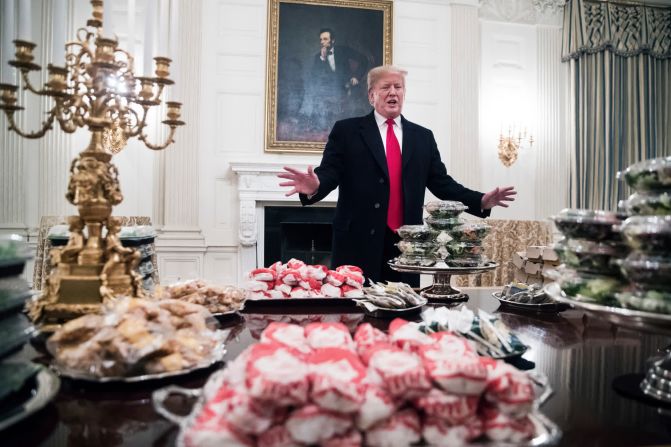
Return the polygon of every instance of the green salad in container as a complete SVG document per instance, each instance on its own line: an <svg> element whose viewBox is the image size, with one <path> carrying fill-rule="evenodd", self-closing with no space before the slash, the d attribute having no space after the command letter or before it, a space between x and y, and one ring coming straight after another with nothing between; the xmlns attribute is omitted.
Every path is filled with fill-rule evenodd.
<svg viewBox="0 0 671 447"><path fill-rule="evenodd" d="M618 178L623 178L630 187L637 191L655 191L671 189L671 156L645 160L630 166L624 171L618 174Z"/></svg>
<svg viewBox="0 0 671 447"><path fill-rule="evenodd" d="M626 208L631 215L671 215L671 195L667 192L662 192L660 193L636 193L630 196L626 203Z"/></svg>

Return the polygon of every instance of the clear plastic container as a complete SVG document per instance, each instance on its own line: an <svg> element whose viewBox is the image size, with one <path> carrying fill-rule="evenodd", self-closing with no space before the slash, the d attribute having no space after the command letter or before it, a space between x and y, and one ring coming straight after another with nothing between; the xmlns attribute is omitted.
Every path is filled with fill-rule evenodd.
<svg viewBox="0 0 671 447"><path fill-rule="evenodd" d="M492 228L485 223L479 222L467 222L451 229L449 233L454 240L460 242L478 242L485 238Z"/></svg>
<svg viewBox="0 0 671 447"><path fill-rule="evenodd" d="M484 254L484 250L480 243L460 242L451 242L446 245L445 248L448 258L467 257L480 256Z"/></svg>
<svg viewBox="0 0 671 447"><path fill-rule="evenodd" d="M619 262L622 272L626 278L638 288L646 290L657 289L671 291L671 258L668 254L663 256L647 255L643 253L635 252Z"/></svg>
<svg viewBox="0 0 671 447"><path fill-rule="evenodd" d="M23 237L15 234L7 235L0 236L0 268L1 266L23 262L28 258L28 249Z"/></svg>
<svg viewBox="0 0 671 447"><path fill-rule="evenodd" d="M634 249L646 253L668 255L671 251L671 216L634 216L627 219L622 225L621 231L627 243Z"/></svg>
<svg viewBox="0 0 671 447"><path fill-rule="evenodd" d="M403 255L410 256L429 256L433 257L440 246L437 242L421 242L405 241L401 241L396 244L399 249Z"/></svg>
<svg viewBox="0 0 671 447"><path fill-rule="evenodd" d="M425 208L429 215L435 218L442 219L452 218L456 217L468 208L462 202L454 201L431 201L426 204Z"/></svg>
<svg viewBox="0 0 671 447"><path fill-rule="evenodd" d="M405 241L424 242L435 241L438 236L441 232L424 225L405 225L397 228L397 234Z"/></svg>
<svg viewBox="0 0 671 447"><path fill-rule="evenodd" d="M444 218L439 218L431 216L427 216L424 220L432 229L440 231L444 230L449 232L454 228L459 226L464 223L462 220L456 217Z"/></svg>
<svg viewBox="0 0 671 447"><path fill-rule="evenodd" d="M621 223L620 215L614 212L598 210L576 209L564 209L557 215L552 217L558 230L568 238L593 240L594 241L617 241L621 239L618 230L617 225Z"/></svg>
<svg viewBox="0 0 671 447"><path fill-rule="evenodd" d="M439 259L435 256L422 256L404 255L400 255L396 260L397 264L404 265L415 266L430 267L436 264Z"/></svg>
<svg viewBox="0 0 671 447"><path fill-rule="evenodd" d="M642 311L658 313L671 314L671 292L655 290L634 290L632 291L627 291L616 294L616 298L619 304L623 307Z"/></svg>
<svg viewBox="0 0 671 447"><path fill-rule="evenodd" d="M671 156L645 160L630 166L624 171L618 174L618 179L623 177L628 185L638 192L643 191L657 191L667 189L671 189Z"/></svg>
<svg viewBox="0 0 671 447"><path fill-rule="evenodd" d="M671 215L671 194L668 192L650 192L648 193L636 193L630 196L626 203L626 208L631 215Z"/></svg>
<svg viewBox="0 0 671 447"><path fill-rule="evenodd" d="M563 270L559 269L555 271L560 275L556 279L563 292L575 299L590 302L594 302L607 305L612 305L616 303L615 294L623 291L626 285L623 281L616 277L577 272L567 269Z"/></svg>
<svg viewBox="0 0 671 447"><path fill-rule="evenodd" d="M623 258L628 254L629 250L625 244L617 243L596 242L592 241L576 239L563 239L556 243L553 247L559 258L566 266L573 268L579 271L607 275L619 275L619 268L615 261Z"/></svg>

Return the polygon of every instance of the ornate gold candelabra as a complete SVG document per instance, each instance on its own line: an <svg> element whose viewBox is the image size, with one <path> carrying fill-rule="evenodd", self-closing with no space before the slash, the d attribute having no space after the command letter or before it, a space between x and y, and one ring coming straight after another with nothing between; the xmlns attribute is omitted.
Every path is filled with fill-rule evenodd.
<svg viewBox="0 0 671 447"><path fill-rule="evenodd" d="M532 147L534 140L531 134L527 135L527 130L520 131L516 131L512 128L509 128L507 136L504 136L502 132L499 137L498 152L499 159L506 167L510 167L518 158L518 152L523 143L528 140L529 147Z"/></svg>
<svg viewBox="0 0 671 447"><path fill-rule="evenodd" d="M111 162L112 154L105 150L104 140L113 141L112 150L118 153L130 138L136 137L152 150L162 150L172 143L176 128L185 124L180 118L180 102L167 102L167 119L161 121L171 129L163 144L151 144L145 132L149 109L161 104L161 96L165 87L174 83L169 77L170 58L155 57L155 77L135 77L133 70L133 56L119 47L116 39L102 36L103 0L90 0L94 10L85 28L78 29L76 41L66 43L65 68L48 64L48 80L43 88L34 88L28 73L42 69L33 60L34 43L15 39L15 59L8 63L20 71L23 88L37 95L52 97L53 104L39 130L26 132L18 128L14 115L24 107L17 105L17 85L0 84L0 107L8 117L9 129L26 138L39 139L57 123L64 132L72 133L81 127L87 127L91 133L90 144L72 161L66 199L78 208L79 216L69 216L70 237L66 247L53 249L50 254L53 268L42 295L33 304L30 315L45 326L98 310L103 302L117 295L142 296L141 278L135 272L139 259L138 253L121 245L118 237L119 220L111 216L112 207L122 202L117 169ZM102 236L104 227L108 229L106 236ZM85 236L84 227L89 231Z"/></svg>

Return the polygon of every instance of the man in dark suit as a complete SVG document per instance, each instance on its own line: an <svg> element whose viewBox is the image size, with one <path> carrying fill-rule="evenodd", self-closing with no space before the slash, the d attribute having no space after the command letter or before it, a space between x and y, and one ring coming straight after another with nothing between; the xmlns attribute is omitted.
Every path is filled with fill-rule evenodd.
<svg viewBox="0 0 671 447"><path fill-rule="evenodd" d="M464 187L448 175L431 131L406 120L401 114L404 98L406 71L391 66L373 68L368 75L369 101L375 110L366 116L337 121L330 133L320 166L303 172L286 166L279 177L287 180L279 185L292 187L287 196L299 193L302 204L307 205L317 202L339 186L338 202L333 223L333 266L351 264L362 268L366 277L376 280L399 280L401 276L389 268L385 262L399 254L395 244L399 241L395 231L402 224L421 224L425 191L426 187L439 199L462 201L468 208L467 212L480 217L488 217L493 206L509 206L504 202L513 201L516 193L512 187L497 188L485 194ZM418 284L417 276L411 282Z"/></svg>
<svg viewBox="0 0 671 447"><path fill-rule="evenodd" d="M368 69L368 61L364 55L347 46L335 44L335 34L331 28L322 28L319 33L320 43L320 52L314 56L311 73L312 91L309 97L314 101L313 108L313 118L317 126L325 130L331 127L336 117L341 117L356 113L361 113L361 108L366 106L366 92L363 85L365 75Z"/></svg>

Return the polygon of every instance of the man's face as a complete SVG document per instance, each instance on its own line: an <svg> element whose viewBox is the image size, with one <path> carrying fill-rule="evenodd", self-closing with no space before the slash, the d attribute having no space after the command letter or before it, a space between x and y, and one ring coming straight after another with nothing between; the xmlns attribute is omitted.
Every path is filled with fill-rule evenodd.
<svg viewBox="0 0 671 447"><path fill-rule="evenodd" d="M404 98L404 80L402 74L390 73L382 76L374 85L369 92L369 100L377 112L384 117L388 119L394 119L402 113L402 109Z"/></svg>
<svg viewBox="0 0 671 447"><path fill-rule="evenodd" d="M320 43L322 48L330 49L333 43L331 39L331 37L330 32L322 32L320 35Z"/></svg>

